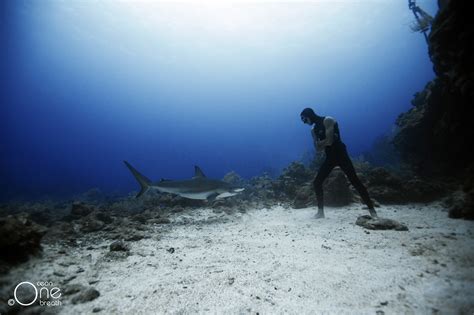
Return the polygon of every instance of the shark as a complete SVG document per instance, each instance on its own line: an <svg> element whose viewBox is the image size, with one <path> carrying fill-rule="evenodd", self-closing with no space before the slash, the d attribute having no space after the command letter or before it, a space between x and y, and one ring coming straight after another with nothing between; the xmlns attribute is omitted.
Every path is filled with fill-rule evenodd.
<svg viewBox="0 0 474 315"><path fill-rule="evenodd" d="M163 179L157 182L153 182L143 175L128 162L124 161L126 166L134 176L141 188L136 197L137 198L141 196L146 192L150 190L156 190L160 192L164 192L178 195L185 198L212 201L236 195L245 189L226 182L219 180L207 178L198 165L195 166L195 175L191 179L181 180L175 180Z"/></svg>

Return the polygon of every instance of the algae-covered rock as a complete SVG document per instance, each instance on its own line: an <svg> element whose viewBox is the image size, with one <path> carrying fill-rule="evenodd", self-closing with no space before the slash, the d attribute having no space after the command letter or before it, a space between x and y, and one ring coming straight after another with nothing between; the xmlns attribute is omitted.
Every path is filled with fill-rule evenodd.
<svg viewBox="0 0 474 315"><path fill-rule="evenodd" d="M362 216L358 217L355 224L371 230L389 230L404 231L408 231L407 226L397 221L391 219L381 218L373 218L367 214Z"/></svg>

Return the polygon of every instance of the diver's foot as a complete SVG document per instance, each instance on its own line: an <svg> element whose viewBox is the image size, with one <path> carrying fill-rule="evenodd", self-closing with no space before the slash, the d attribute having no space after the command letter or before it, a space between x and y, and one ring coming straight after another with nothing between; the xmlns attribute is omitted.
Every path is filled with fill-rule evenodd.
<svg viewBox="0 0 474 315"><path fill-rule="evenodd" d="M320 219L325 218L324 212L323 210L319 210L315 216L315 219Z"/></svg>
<svg viewBox="0 0 474 315"><path fill-rule="evenodd" d="M369 208L369 212L371 217L375 219L378 218L377 211L376 213L375 209L371 208Z"/></svg>

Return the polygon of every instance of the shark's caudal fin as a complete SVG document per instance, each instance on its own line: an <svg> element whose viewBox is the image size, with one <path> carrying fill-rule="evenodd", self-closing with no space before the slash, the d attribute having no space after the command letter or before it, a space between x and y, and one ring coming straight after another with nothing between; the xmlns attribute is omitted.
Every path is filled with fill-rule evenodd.
<svg viewBox="0 0 474 315"><path fill-rule="evenodd" d="M146 177L139 172L132 166L126 161L124 161L124 162L127 167L132 173L138 182L140 184L141 188L140 192L137 194L136 198L140 197L141 195L147 191L152 182Z"/></svg>

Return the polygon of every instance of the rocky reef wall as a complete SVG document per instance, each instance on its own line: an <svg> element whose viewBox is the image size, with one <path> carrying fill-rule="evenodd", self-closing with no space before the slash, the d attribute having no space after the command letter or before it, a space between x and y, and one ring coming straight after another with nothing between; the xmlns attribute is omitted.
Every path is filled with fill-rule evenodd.
<svg viewBox="0 0 474 315"><path fill-rule="evenodd" d="M469 1L451 1L440 1L440 9L433 22L428 42L430 56L436 76L434 80L427 83L423 91L415 94L412 103L413 107L407 112L400 115L396 121L399 131L392 141L400 153L402 161L411 167L415 174L423 177L452 183L452 187L457 187L458 192L452 202L448 202L449 212L450 217L474 219L473 201L474 197L474 152L473 147L474 137L474 26L468 5Z"/></svg>
<svg viewBox="0 0 474 315"><path fill-rule="evenodd" d="M474 167L474 154L472 148L474 137L474 109L473 105L474 95L474 26L469 20L468 1L449 1L441 7L434 20L429 38L429 54L433 64L433 68L437 76L433 81L428 82L424 90L415 94L412 103L413 107L407 112L400 115L396 122L399 128L398 134L394 137L394 144L401 154L403 161L409 164L418 175L432 177L465 177L465 170Z"/></svg>

